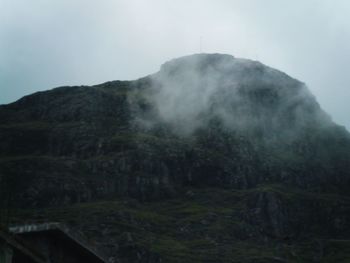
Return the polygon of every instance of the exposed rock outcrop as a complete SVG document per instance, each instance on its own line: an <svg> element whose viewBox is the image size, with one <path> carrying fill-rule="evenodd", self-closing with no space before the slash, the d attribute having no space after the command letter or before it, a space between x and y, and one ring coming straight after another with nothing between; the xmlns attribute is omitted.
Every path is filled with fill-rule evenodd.
<svg viewBox="0 0 350 263"><path fill-rule="evenodd" d="M237 201L217 198L218 206L232 211L218 215L211 206L208 217L201 214L199 221L192 226L187 224L179 225L172 237L191 236L211 242L228 253L222 246L236 240L258 240L272 244L272 240L296 240L301 237L313 235L329 238L349 238L349 233L350 135L344 128L333 123L330 118L320 107L305 85L283 73L257 62L216 54L200 54L173 60L164 64L158 73L133 81L114 81L91 87L63 87L30 95L10 104L0 106L0 174L3 200L11 200L11 205L20 208L48 208L110 200L134 198L137 202L185 199L184 203L199 202L202 206L205 198L216 198L212 194L196 196L196 191L211 188L237 192ZM139 242L140 237L117 230L120 240L113 236L113 227L108 225L105 238L95 234L107 248L114 242L119 247L107 249L109 254L118 253L123 262L161 262L164 246L154 252ZM225 226L234 237L228 241L210 230L215 221ZM157 227L122 219L130 224L154 233L158 232ZM94 228L102 222L107 225L112 223L107 218L93 221L94 227L86 225L82 219L76 224ZM222 216L243 222L240 226L215 218ZM276 258L270 258L270 262L283 262ZM161 212L159 216L174 216ZM128 246L121 252L120 246ZM169 203L169 209L176 209ZM114 220L122 220L117 215Z"/></svg>

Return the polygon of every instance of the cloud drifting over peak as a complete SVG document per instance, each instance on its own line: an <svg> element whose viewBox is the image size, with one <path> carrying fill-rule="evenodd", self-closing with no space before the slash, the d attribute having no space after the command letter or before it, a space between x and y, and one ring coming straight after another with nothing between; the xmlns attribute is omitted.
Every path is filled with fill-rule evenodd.
<svg viewBox="0 0 350 263"><path fill-rule="evenodd" d="M324 109L332 115L335 121L350 128L349 108L350 91L349 86L350 78L347 65L350 60L350 2L343 0L336 1L326 0L322 1L310 0L285 1L271 0L263 1L223 0L219 1L199 0L178 1L162 0L104 0L100 1L86 0L0 0L0 103L8 103L30 93L62 85L89 85L116 79L134 79L157 71L162 63L172 58L199 52L232 54L236 57L243 57L259 60L268 65L279 69L306 83L317 98Z"/></svg>
<svg viewBox="0 0 350 263"><path fill-rule="evenodd" d="M175 59L163 64L160 71L148 77L135 82L137 88L142 83L147 83L144 88L136 89L128 97L135 119L135 123L140 129L163 130L159 127L167 127L175 134L182 136L190 135L204 128L223 129L270 140L281 138L288 138L293 139L309 129L332 126L329 116L322 111L315 99L304 84L277 70L266 66L259 62L245 59L234 58L230 55L216 54L196 54Z"/></svg>

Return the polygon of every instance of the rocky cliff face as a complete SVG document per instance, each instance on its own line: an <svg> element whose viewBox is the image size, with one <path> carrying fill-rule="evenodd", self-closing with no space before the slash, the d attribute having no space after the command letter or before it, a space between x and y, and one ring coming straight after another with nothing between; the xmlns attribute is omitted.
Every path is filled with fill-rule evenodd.
<svg viewBox="0 0 350 263"><path fill-rule="evenodd" d="M338 251L332 240L342 239L348 248L350 209L348 192L350 185L350 135L344 128L334 124L309 92L305 85L283 73L257 62L216 54L201 54L181 58L165 63L157 73L135 81L114 81L91 87L63 87L27 96L11 104L0 106L0 169L3 200L10 200L13 207L19 208L15 221L31 218L35 220L59 220L68 222L88 232L112 258L121 262L201 262L282 262L286 260L327 260L329 251ZM345 258L350 255L332 252ZM38 208L41 212L44 216L38 217Z"/></svg>

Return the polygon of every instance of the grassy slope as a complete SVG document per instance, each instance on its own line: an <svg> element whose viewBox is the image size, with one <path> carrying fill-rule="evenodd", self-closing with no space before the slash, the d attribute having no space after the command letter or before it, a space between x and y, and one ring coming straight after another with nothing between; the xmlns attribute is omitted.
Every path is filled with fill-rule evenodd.
<svg viewBox="0 0 350 263"><path fill-rule="evenodd" d="M312 199L314 204L318 202L330 208L341 203L349 208L350 200L341 196L316 194L294 191L287 191L276 185L267 185L249 190L195 189L188 189L187 194L183 197L148 203L141 203L133 199L118 199L89 203L83 203L65 207L53 208L42 210L20 210L15 212L14 223L55 221L64 222L85 232L88 238L96 241L100 244L118 244L118 256L127 258L136 251L147 251L162 258L164 262L350 262L350 240L338 239L326 239L317 228L297 237L287 239L279 237L266 237L260 227L249 222L246 217L249 210L248 204L252 197L260 193L271 193L278 194L284 202L292 206L301 202L306 205Z"/></svg>

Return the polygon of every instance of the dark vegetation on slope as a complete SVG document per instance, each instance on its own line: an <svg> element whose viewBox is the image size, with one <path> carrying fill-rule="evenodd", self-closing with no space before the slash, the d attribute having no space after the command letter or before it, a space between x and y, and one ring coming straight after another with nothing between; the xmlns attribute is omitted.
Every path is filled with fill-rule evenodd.
<svg viewBox="0 0 350 263"><path fill-rule="evenodd" d="M198 55L178 59L165 64L159 73L134 81L114 81L91 87L63 87L27 96L14 103L0 106L0 161L2 220L10 214L10 223L49 221L60 221L68 223L85 232L108 255L122 262L197 262L348 262L350 258L350 136L344 128L332 123L303 84L276 70L271 69L259 63L223 55ZM205 90L206 97L193 96L199 90ZM202 106L194 105L199 98L205 102ZM168 102L169 96L178 100Z"/></svg>

